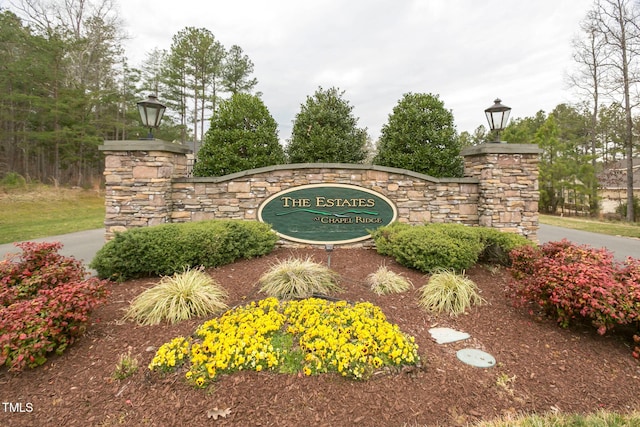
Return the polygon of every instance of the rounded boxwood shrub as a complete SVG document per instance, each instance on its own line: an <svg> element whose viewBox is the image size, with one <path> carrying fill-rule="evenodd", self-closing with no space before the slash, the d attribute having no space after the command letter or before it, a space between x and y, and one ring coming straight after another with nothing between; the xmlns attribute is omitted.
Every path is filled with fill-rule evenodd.
<svg viewBox="0 0 640 427"><path fill-rule="evenodd" d="M479 260L502 263L506 265L509 261L508 254L514 247L534 244L523 236L502 232L496 229L485 227L473 227L455 223L433 223L416 226L403 223L395 223L379 228L372 232L377 250L380 254L392 256L401 264L424 272L432 272L439 269L450 269L456 271L462 271L472 266Z"/></svg>
<svg viewBox="0 0 640 427"><path fill-rule="evenodd" d="M444 223L437 226L424 226L412 227L399 233L395 239L392 254L399 263L423 272L430 272L440 269L451 269L457 271L465 270L475 264L483 248L482 242L477 234L462 230L463 226L459 226L460 230L456 230L451 227L439 227Z"/></svg>
<svg viewBox="0 0 640 427"><path fill-rule="evenodd" d="M376 245L376 249L379 254L393 256L394 240L400 233L407 230L413 226L405 223L394 222L386 226L380 227L372 231L371 230L371 235Z"/></svg>
<svg viewBox="0 0 640 427"><path fill-rule="evenodd" d="M535 243L522 235L513 233L500 231L499 229L486 227L477 227L477 230L483 243L484 247L483 251L480 255L479 259L484 262L495 263L506 266L511 265L510 252L514 249L525 246L535 246Z"/></svg>
<svg viewBox="0 0 640 427"><path fill-rule="evenodd" d="M241 258L251 258L267 254L273 250L278 238L269 225L253 221L233 220L211 220L188 223L168 224L133 229L118 234L98 251L90 266L97 271L98 277L121 281L133 278L148 276L169 275L182 271L187 267L214 267L230 263Z"/></svg>

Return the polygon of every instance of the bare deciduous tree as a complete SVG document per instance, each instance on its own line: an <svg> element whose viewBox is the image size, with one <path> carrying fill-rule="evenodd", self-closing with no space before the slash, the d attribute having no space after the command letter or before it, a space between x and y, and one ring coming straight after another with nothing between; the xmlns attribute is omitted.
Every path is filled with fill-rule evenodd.
<svg viewBox="0 0 640 427"><path fill-rule="evenodd" d="M619 100L624 109L625 115L625 129L624 142L627 170L627 221L634 221L633 202L633 110L637 105L637 93L631 93L636 91L640 80L638 73L638 62L640 58L640 9L637 3L627 0L598 0L592 12L594 28L599 34L609 59L606 63L604 78L601 82L601 86L607 89L609 95Z"/></svg>
<svg viewBox="0 0 640 427"><path fill-rule="evenodd" d="M574 39L573 44L574 52L573 57L577 65L575 72L569 76L570 84L579 91L581 96L584 100L585 109L589 111L590 119L590 125L588 129L592 167L596 170L598 143L598 118L601 99L601 84L609 59L609 51L605 47L605 37L598 29L596 12L590 11L585 19L581 24L582 37ZM597 184L590 189L591 211L597 211Z"/></svg>

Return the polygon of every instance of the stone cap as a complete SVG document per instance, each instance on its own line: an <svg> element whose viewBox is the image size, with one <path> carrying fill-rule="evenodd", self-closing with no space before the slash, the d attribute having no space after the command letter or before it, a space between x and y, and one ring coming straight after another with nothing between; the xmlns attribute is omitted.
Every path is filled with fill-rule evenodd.
<svg viewBox="0 0 640 427"><path fill-rule="evenodd" d="M184 154L193 152L190 148L180 143L173 143L156 139L151 140L108 140L104 141L104 145L97 147L101 151L161 151Z"/></svg>
<svg viewBox="0 0 640 427"><path fill-rule="evenodd" d="M469 177L447 178L437 178L409 170L370 164L327 163L298 163L294 164L286 164L269 166L243 171L222 176L212 177L175 178L174 182L212 182L214 183L227 181L261 173L301 169L339 169L383 171L392 174L400 174L435 183L477 183L478 179Z"/></svg>
<svg viewBox="0 0 640 427"><path fill-rule="evenodd" d="M464 148L461 152L461 156L469 156L487 154L540 154L544 151L539 148L537 144L519 144L497 143L486 143L478 145Z"/></svg>

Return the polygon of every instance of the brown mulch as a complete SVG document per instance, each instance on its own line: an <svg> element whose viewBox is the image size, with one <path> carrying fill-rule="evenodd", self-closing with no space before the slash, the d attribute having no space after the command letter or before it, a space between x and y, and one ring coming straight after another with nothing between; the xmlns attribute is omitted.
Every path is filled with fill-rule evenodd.
<svg viewBox="0 0 640 427"><path fill-rule="evenodd" d="M347 290L339 296L350 302L367 300L381 307L389 320L414 337L419 345L423 367L399 373L380 375L361 383L333 375L310 376L246 372L223 376L206 390L193 389L178 374L162 377L148 372L147 365L160 345L179 335L189 335L206 319L198 319L171 326L142 327L122 320L123 311L135 296L158 281L155 277L110 285L112 292L108 304L93 312L97 322L89 327L86 334L61 356L53 356L44 366L17 374L0 369L0 426L170 426L191 425L232 426L374 426L463 425L526 412L543 413L553 411L586 413L602 409L624 412L640 409L640 365L631 355L631 334L596 335L595 329L583 325L563 330L550 320L533 318L524 310L512 308L504 293L509 276L504 269L479 265L467 272L488 303L456 318L428 314L417 306L418 288L426 282L426 277L368 249L337 249L331 254L330 267L341 275L341 286ZM280 259L311 256L318 262L327 263L327 253L320 249L278 249L263 258L243 261L208 271L229 293L229 307L265 297L257 291L257 278ZM375 296L363 281L382 264L412 280L416 289L400 295ZM457 360L456 351L463 348L477 348L492 354L498 363L492 368L476 368ZM472 335L470 340L439 346L427 331L434 326L454 328ZM124 380L111 379L119 357L129 351L141 361L139 372ZM225 417L208 417L215 408L231 412Z"/></svg>

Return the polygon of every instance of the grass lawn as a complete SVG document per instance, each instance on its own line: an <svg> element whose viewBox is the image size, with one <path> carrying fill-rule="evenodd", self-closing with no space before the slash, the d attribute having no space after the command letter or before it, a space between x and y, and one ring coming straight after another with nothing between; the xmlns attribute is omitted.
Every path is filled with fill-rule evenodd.
<svg viewBox="0 0 640 427"><path fill-rule="evenodd" d="M92 229L102 228L104 224L105 207L103 193L95 190L88 190L61 188L39 185L30 185L22 188L0 188L0 244L26 240Z"/></svg>
<svg viewBox="0 0 640 427"><path fill-rule="evenodd" d="M542 224L557 226L573 229L598 233L617 236L622 236L640 238L640 223L634 223L607 221L599 221L593 218L573 217L561 217L541 214L538 221Z"/></svg>

